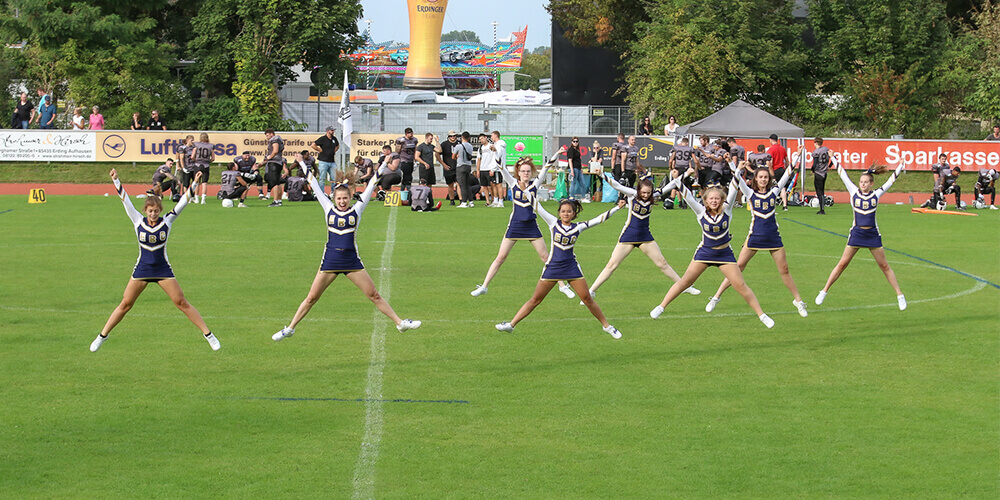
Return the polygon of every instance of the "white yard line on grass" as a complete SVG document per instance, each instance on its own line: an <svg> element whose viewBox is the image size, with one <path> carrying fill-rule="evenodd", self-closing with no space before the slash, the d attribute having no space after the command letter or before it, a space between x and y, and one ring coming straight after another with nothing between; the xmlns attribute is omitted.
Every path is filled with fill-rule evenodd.
<svg viewBox="0 0 1000 500"><path fill-rule="evenodd" d="M375 497L375 478L383 427L383 415L382 384L385 361L385 342L387 331L386 321L376 307L373 312L373 331L371 339L371 357L367 377L365 392L365 417L364 434L353 477L353 498L369 499ZM395 229L398 210L390 210L386 232L385 243L381 257L379 278L376 288L387 302L391 298L391 264L395 241Z"/></svg>

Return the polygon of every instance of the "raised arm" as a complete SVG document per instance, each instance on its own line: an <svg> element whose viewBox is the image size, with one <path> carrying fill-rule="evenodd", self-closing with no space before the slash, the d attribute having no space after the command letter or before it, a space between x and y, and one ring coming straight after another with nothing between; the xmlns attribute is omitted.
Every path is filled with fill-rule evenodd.
<svg viewBox="0 0 1000 500"><path fill-rule="evenodd" d="M545 176L546 176L547 172L551 165L550 163L546 163L539 172L536 178L533 182L531 187L538 189L543 184Z"/></svg>
<svg viewBox="0 0 1000 500"><path fill-rule="evenodd" d="M325 214L328 214L330 210L334 208L334 204L332 202L325 194L324 190L311 170L308 171L307 181L313 192L316 199L320 204ZM303 163L300 161L300 165L304 167ZM333 191L335 191L335 186Z"/></svg>
<svg viewBox="0 0 1000 500"><path fill-rule="evenodd" d="M622 185L614 179L612 174L605 172L605 178L610 184L614 189L625 195L629 197L635 197L637 193L635 189L627 187Z"/></svg>
<svg viewBox="0 0 1000 500"><path fill-rule="evenodd" d="M905 163L900 163L880 189L876 190L876 196L881 197L884 193L888 191L898 177L904 171L905 167Z"/></svg>
<svg viewBox="0 0 1000 500"><path fill-rule="evenodd" d="M506 167L501 166L497 165L494 169L494 171L499 172L504 180L505 183L512 186L517 184L516 178L510 173Z"/></svg>
<svg viewBox="0 0 1000 500"><path fill-rule="evenodd" d="M793 168L786 168L782 177L778 182L777 186L774 189L776 193L779 193L785 186L789 181L795 169Z"/></svg>
<svg viewBox="0 0 1000 500"><path fill-rule="evenodd" d="M736 185L746 198L749 199L753 193L753 191L745 181L739 171L734 174L734 180Z"/></svg>
<svg viewBox="0 0 1000 500"><path fill-rule="evenodd" d="M359 217L365 209L370 200L374 190L378 182L379 178L378 172L375 172L360 197L359 201L355 205Z"/></svg>
<svg viewBox="0 0 1000 500"><path fill-rule="evenodd" d="M661 198L668 194L672 190L678 188L682 183L682 177L678 176L672 180L666 185L659 189L658 193Z"/></svg>
<svg viewBox="0 0 1000 500"><path fill-rule="evenodd" d="M691 191L687 187L682 185L681 190L683 196L686 202L696 216L698 218L702 217L705 212L704 206L696 199Z"/></svg>
<svg viewBox="0 0 1000 500"><path fill-rule="evenodd" d="M556 217L555 217L544 209L544 208L540 203L536 205L536 214L543 219L543 220L550 228L550 229L556 225L557 221Z"/></svg>
<svg viewBox="0 0 1000 500"><path fill-rule="evenodd" d="M723 209L727 214L731 215L733 211L736 196L739 191L736 185L736 178L740 177L739 175L735 175L733 180L730 183L728 191L728 195L725 201Z"/></svg>
<svg viewBox="0 0 1000 500"><path fill-rule="evenodd" d="M835 158L832 160L836 165L838 174L848 191L851 196L857 193L857 189L856 185L852 182L846 171L842 166L840 162Z"/></svg>
<svg viewBox="0 0 1000 500"><path fill-rule="evenodd" d="M135 209L131 201L120 182L117 176L117 172L113 169L111 172L111 176L118 195L125 209L127 215L134 224L138 224L143 219L143 215Z"/></svg>
<svg viewBox="0 0 1000 500"><path fill-rule="evenodd" d="M607 211L590 220L581 223L582 226L580 230L581 232L585 230L600 224L604 222L621 208L617 205L616 205Z"/></svg>

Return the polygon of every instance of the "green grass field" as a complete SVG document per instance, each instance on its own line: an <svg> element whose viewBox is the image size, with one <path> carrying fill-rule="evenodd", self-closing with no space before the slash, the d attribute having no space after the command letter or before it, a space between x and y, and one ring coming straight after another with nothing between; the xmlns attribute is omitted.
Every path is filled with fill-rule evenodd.
<svg viewBox="0 0 1000 500"><path fill-rule="evenodd" d="M50 197L45 205L28 205L21 195L0 197L0 366L5 382L0 390L0 498L346 498L476 497L481 498L998 498L1000 463L1000 212L978 211L979 217L910 215L908 206L883 206L879 218L886 248L910 306L900 313L893 292L870 256L860 253L821 307L812 302L843 250L851 216L848 206L836 205L825 218L801 208L778 214L793 276L810 308L809 318L799 318L769 256L758 254L747 270L746 279L777 326L768 331L733 290L728 292L712 315L703 306L722 278L711 269L697 283L702 296L681 295L656 322L647 316L671 284L642 254L633 252L596 298L623 337L615 342L578 302L554 292L512 335L495 332L494 323L510 319L534 289L542 265L529 245L519 243L484 297L470 297L495 255L510 209L445 210L428 214L371 205L358 233L361 256L381 292L401 316L424 321L421 329L400 334L346 278L336 281L291 338L276 344L269 336L288 322L314 277L327 235L317 203L301 203L270 210L254 199L248 209L222 209L216 202L187 208L174 227L168 253L180 283L224 346L215 353L156 285L150 286L97 354L87 348L119 301L138 252L129 222L115 197ZM652 229L670 264L683 273L700 236L690 211L657 211ZM576 251L587 278L595 278L611 253L626 214L582 235ZM737 251L750 218L738 209L733 226ZM586 205L586 218L609 205Z"/></svg>

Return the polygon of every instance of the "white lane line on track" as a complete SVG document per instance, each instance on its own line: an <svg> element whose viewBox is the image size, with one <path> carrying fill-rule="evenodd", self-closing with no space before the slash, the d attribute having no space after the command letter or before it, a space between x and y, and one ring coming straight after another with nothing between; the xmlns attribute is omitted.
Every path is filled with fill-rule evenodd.
<svg viewBox="0 0 1000 500"><path fill-rule="evenodd" d="M364 433L353 476L353 498L364 499L375 498L375 479L383 428L383 412L382 385L385 362L385 341L387 334L386 320L378 309L374 308L372 321L374 325L371 341L371 358L368 370L365 392L365 418ZM398 210L392 210L389 216L380 267L384 269L390 269L395 242L396 221ZM391 271L380 271L377 289L387 302L391 297Z"/></svg>

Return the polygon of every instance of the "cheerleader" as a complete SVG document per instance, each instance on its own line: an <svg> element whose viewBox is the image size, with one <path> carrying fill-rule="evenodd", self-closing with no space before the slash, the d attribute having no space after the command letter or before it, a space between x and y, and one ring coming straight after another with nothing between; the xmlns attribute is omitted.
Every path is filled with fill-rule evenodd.
<svg viewBox="0 0 1000 500"><path fill-rule="evenodd" d="M894 273L886 258L876 220L876 213L879 198L890 188L898 176L903 172L905 165L901 162L881 188L871 191L875 176L886 171L885 165L871 168L861 175L858 186L855 186L838 160L834 158L838 173L849 192L854 215L854 219L847 243L841 258L832 271L824 287L818 294L815 300L817 305L821 305L831 287L861 248L868 248L876 262L897 294L898 308L905 311L907 304Z"/></svg>
<svg viewBox="0 0 1000 500"><path fill-rule="evenodd" d="M528 240L536 250L542 262L546 262L549 256L536 220L537 192L542 183L548 169L559 153L550 162L545 164L535 180L529 184L529 179L535 175L536 168L530 157L523 157L516 162L515 169L519 179L514 178L504 166L496 169L503 177L506 183L511 185L513 208L505 234L496 257L489 268L483 283L477 286L470 294L475 297L486 294L490 283L516 243L521 240ZM559 281L559 290L570 299L576 295L564 281Z"/></svg>
<svg viewBox="0 0 1000 500"><path fill-rule="evenodd" d="M187 301L180 286L175 277L166 254L167 239L173 224L186 206L192 199L196 185L201 178L201 173L196 174L191 189L186 192L172 210L161 217L163 207L159 196L147 196L141 213L136 210L120 182L116 169L111 169L110 176L127 214L132 221L137 238L140 252L130 280L126 286L122 301L112 313L98 337L90 344L90 352L96 352L107 338L111 330L121 321L150 282L155 282L164 290L174 303L202 332L213 350L220 350L221 344L209 329L197 309Z"/></svg>
<svg viewBox="0 0 1000 500"><path fill-rule="evenodd" d="M786 255L775 218L777 204L780 202L780 192L786 185L794 169L786 169L780 181L773 187L772 173L765 167L759 167L752 171L749 161L740 163L740 170L752 172L753 189L747 185L740 173L734 177L747 202L752 217L748 237L739 255L737 263L741 272L745 269L749 261L761 250L770 252L784 284L793 295L793 304L802 318L808 316L805 303L802 299L792 278L789 273ZM730 281L725 278L718 290L705 307L706 312L712 312L721 299L721 295L730 285Z"/></svg>
<svg viewBox="0 0 1000 500"><path fill-rule="evenodd" d="M665 307L696 281L699 276L710 266L717 266L732 285L743 297L765 325L769 328L774 327L774 321L763 312L753 292L745 282L729 243L731 239L729 227L735 197L738 190L731 184L728 197L723 199L723 190L718 187L711 187L705 190L703 196L704 206L696 199L687 187L681 188L684 198L696 216L703 233L703 241L697 248L694 256L683 277L672 286L661 303L650 312L651 318L656 319L663 313Z"/></svg>
<svg viewBox="0 0 1000 500"><path fill-rule="evenodd" d="M328 287L342 273L370 299L379 310L395 323L397 329L401 332L421 327L421 321L401 319L378 292L372 279L365 269L358 255L355 235L363 213L379 180L379 174L375 174L369 181L359 200L351 206L353 185L353 180L341 170L336 172L336 185L333 190L333 203L327 198L312 171L302 166L309 172L308 181L317 199L324 211L328 228L328 239L320 267L306 297L299 306L290 323L272 336L273 341L280 341L294 334L296 326L306 315Z"/></svg>
<svg viewBox="0 0 1000 500"><path fill-rule="evenodd" d="M640 180L636 189L623 186L610 176L606 175L607 180L613 188L626 196L626 204L629 209L628 216L610 260L589 289L589 294L594 295L601 285L608 280L617 268L634 249L638 248L669 278L675 282L679 281L680 277L665 259L649 228L649 220L654 202L654 194L662 197L682 184L682 180L679 176L658 190L654 190L652 181L647 177ZM683 292L695 295L701 294L700 290L689 286Z"/></svg>
<svg viewBox="0 0 1000 500"><path fill-rule="evenodd" d="M538 214L549 226L551 238L551 250L545 263L541 277L531 298L523 305L510 322L503 322L495 325L497 330L505 332L512 332L517 324L531 313L544 299L558 280L567 280L590 311L601 322L604 331L617 340L622 335L614 326L610 325L603 313L588 291L587 284L574 253L574 246L579 236L584 230L602 223L620 209L619 205L591 220L577 223L572 221L580 214L582 205L576 200L566 199L560 202L557 218L550 214L539 204L536 209Z"/></svg>

